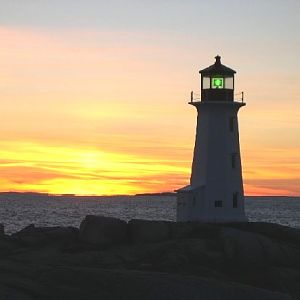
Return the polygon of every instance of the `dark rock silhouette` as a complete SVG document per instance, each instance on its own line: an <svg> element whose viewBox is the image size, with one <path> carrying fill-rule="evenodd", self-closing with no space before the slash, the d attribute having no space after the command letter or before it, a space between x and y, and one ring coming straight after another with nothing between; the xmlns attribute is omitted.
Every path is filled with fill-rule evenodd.
<svg viewBox="0 0 300 300"><path fill-rule="evenodd" d="M77 240L78 236L78 229L73 227L37 227L36 228L34 224L30 224L30 225L26 227L20 231L16 233L11 235L12 238L19 241L21 244L28 245L39 245L39 244L43 245L56 242L63 243L67 243L71 241Z"/></svg>
<svg viewBox="0 0 300 300"><path fill-rule="evenodd" d="M121 220L99 216L87 216L80 225L80 230L72 227L38 227L31 225L12 235L0 235L0 299L165 299L219 299L242 300L300 299L300 247L299 242L300 230L269 223L236 223L230 224L178 223L159 221L131 220L127 223Z"/></svg>
<svg viewBox="0 0 300 300"><path fill-rule="evenodd" d="M0 224L0 236L3 236L5 234L4 229L4 224Z"/></svg>
<svg viewBox="0 0 300 300"><path fill-rule="evenodd" d="M154 221L140 220L134 219L129 221L128 226L128 235L131 242L138 243L148 243L159 242L167 240L171 238L171 229L169 225L169 222L165 221Z"/></svg>
<svg viewBox="0 0 300 300"><path fill-rule="evenodd" d="M87 215L80 225L80 229L79 234L80 240L94 244L104 245L108 245L123 242L126 240L127 228L127 222L114 218L98 216Z"/></svg>

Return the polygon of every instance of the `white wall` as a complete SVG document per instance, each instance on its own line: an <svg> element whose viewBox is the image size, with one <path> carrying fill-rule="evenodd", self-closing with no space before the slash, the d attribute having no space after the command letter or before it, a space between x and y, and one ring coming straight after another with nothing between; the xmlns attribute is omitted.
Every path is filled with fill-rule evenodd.
<svg viewBox="0 0 300 300"><path fill-rule="evenodd" d="M244 210L244 195L242 179L242 174L240 154L238 123L237 114L240 107L245 104L234 102L198 102L193 104L197 109L198 113L195 145L191 179L191 191L185 193L184 199L187 203L185 209L189 208L190 212L180 213L180 207L178 207L178 213L179 219L207 221L246 221ZM238 192L238 207L233 209L233 193ZM231 158L231 154L235 154L236 158L235 169L232 168ZM233 131L230 130L230 118L234 117L233 126ZM222 207L215 207L215 201L222 201ZM178 193L178 201L184 197ZM196 196L196 203L192 200Z"/></svg>

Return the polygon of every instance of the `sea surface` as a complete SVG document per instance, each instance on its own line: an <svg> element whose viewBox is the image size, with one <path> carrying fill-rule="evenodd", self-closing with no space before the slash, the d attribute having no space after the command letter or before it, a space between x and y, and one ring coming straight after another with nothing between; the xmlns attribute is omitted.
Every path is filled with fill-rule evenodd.
<svg viewBox="0 0 300 300"><path fill-rule="evenodd" d="M9 234L18 231L32 223L38 226L74 226L79 227L80 223L86 215L91 214L109 216L129 220L133 218L174 221L176 214L176 196L128 196L96 197L91 196L87 197L73 196L54 196L30 194L15 194L5 193L0 195L0 223L4 224L5 228L5 232ZM245 203L246 213L250 221L257 221L272 222L297 228L300 228L300 197L246 197Z"/></svg>

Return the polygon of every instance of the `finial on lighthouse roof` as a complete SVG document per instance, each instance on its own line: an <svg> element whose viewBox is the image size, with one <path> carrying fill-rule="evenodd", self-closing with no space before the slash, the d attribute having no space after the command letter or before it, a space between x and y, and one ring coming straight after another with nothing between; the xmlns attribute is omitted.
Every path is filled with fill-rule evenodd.
<svg viewBox="0 0 300 300"><path fill-rule="evenodd" d="M221 56L217 55L216 57L215 55L216 62L214 63L220 65L221 63Z"/></svg>
<svg viewBox="0 0 300 300"><path fill-rule="evenodd" d="M223 75L225 76L230 75L230 76L237 72L234 70L222 64L221 63L221 56L218 55L214 57L216 60L214 64L206 68L199 71L199 73L203 75L204 76L209 75L207 76L216 75Z"/></svg>

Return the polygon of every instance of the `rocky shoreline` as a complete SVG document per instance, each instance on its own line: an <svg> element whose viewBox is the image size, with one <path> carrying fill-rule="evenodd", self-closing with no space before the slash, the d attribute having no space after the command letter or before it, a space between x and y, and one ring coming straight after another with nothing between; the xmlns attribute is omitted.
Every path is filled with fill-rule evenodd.
<svg viewBox="0 0 300 300"><path fill-rule="evenodd" d="M69 227L37 227L31 225L14 234L5 235L1 226L0 247L0 299L26 300L33 299L199 299L209 300L224 299L262 300L275 299L300 299L300 230L272 223L239 223L211 224L191 222L183 223L160 221L133 220L126 222L118 219L99 216L86 216L79 228Z"/></svg>

